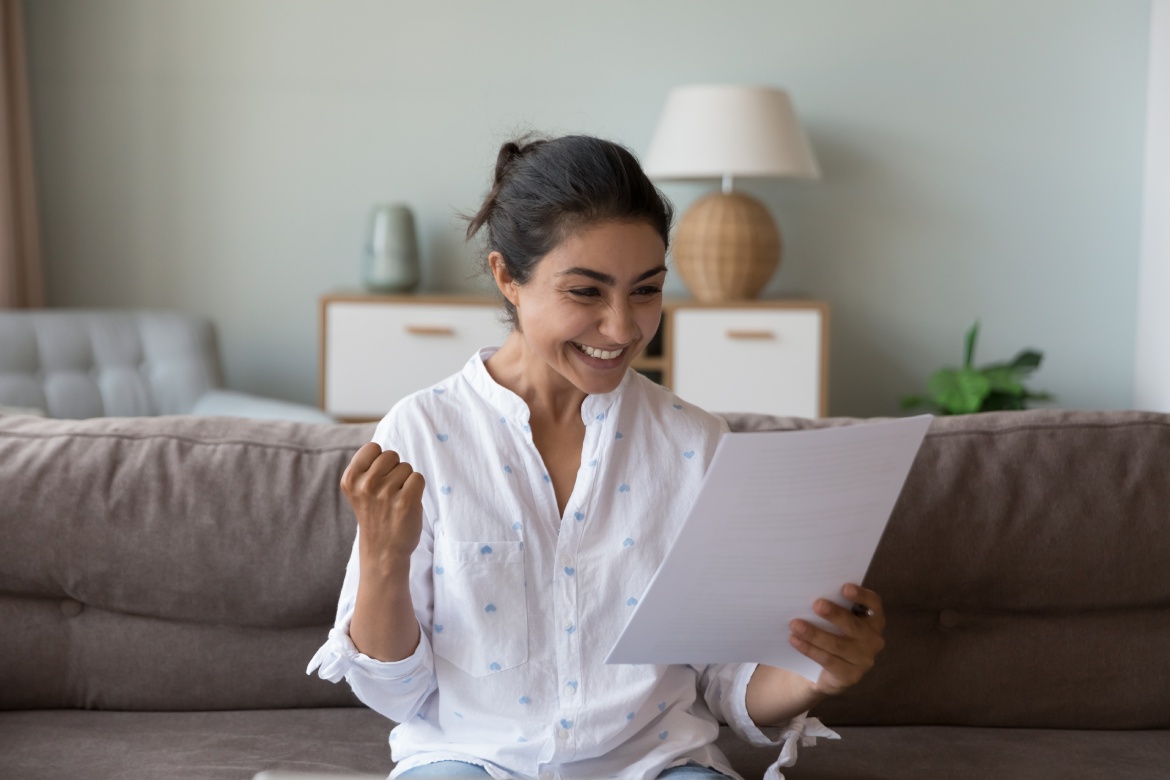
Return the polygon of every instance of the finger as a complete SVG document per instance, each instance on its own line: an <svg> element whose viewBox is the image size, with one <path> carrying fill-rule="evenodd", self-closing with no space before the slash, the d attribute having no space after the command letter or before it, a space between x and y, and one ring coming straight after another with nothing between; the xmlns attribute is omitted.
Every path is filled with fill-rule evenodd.
<svg viewBox="0 0 1170 780"><path fill-rule="evenodd" d="M367 478L374 481L380 480L400 464L401 460L398 454L392 450L384 450L373 462L368 469L367 474Z"/></svg>
<svg viewBox="0 0 1170 780"><path fill-rule="evenodd" d="M844 637L812 625L804 621L794 620L790 626L794 636L809 646L816 648L829 655L840 658L852 664L863 665L869 656L863 643L857 640Z"/></svg>
<svg viewBox="0 0 1170 780"><path fill-rule="evenodd" d="M412 467L407 463L399 463L387 474L383 476L379 482L370 484L373 488L383 495L391 495L399 492L413 471Z"/></svg>
<svg viewBox="0 0 1170 780"><path fill-rule="evenodd" d="M874 614L863 619L873 621L879 633L884 630L886 622L883 603L880 595L873 591L851 583L843 586L841 593L853 603L868 607Z"/></svg>
<svg viewBox="0 0 1170 780"><path fill-rule="evenodd" d="M826 599L818 599L813 606L814 612L834 626L847 636L858 637L874 630L875 625L871 618L859 616L850 609L841 606Z"/></svg>
<svg viewBox="0 0 1170 780"><path fill-rule="evenodd" d="M403 499L412 504L420 503L425 487L425 478L418 472L412 471L403 484L402 489Z"/></svg>
<svg viewBox="0 0 1170 780"><path fill-rule="evenodd" d="M866 668L850 662L794 635L790 640L791 645L804 655L817 663L827 672L847 687L856 683L865 675Z"/></svg>
<svg viewBox="0 0 1170 780"><path fill-rule="evenodd" d="M342 475L341 484L344 491L349 492L370 467L383 451L376 442L367 442L354 455Z"/></svg>

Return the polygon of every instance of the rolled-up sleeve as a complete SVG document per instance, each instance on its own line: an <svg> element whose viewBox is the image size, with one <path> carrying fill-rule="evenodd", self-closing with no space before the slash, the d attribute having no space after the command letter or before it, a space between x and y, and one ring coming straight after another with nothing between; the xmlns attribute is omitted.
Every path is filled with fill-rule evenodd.
<svg viewBox="0 0 1170 780"><path fill-rule="evenodd" d="M326 641L318 650L308 665L306 673L310 674L316 671L321 678L334 682L345 679L359 699L372 709L399 723L413 716L436 688L433 655L429 638L432 604L429 573L433 551L432 536L425 532L411 560L411 593L420 630L419 644L411 655L399 661L387 662L371 658L358 650L352 641L350 630L360 577L358 540L356 536L341 591L336 619Z"/></svg>
<svg viewBox="0 0 1170 780"><path fill-rule="evenodd" d="M793 765L797 758L798 746L815 746L817 737L839 739L839 735L826 727L817 719L809 717L807 712L797 715L784 725L762 728L755 724L748 713L746 702L747 687L757 667L755 663L709 665L703 670L700 679L700 690L708 707L718 720L728 725L736 735L750 744L761 747L781 747L781 753L764 775L764 780L784 780L779 768Z"/></svg>

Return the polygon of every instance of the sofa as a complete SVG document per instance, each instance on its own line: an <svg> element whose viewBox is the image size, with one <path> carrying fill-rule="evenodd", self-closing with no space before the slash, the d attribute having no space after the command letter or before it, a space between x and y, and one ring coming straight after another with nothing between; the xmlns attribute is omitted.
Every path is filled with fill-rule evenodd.
<svg viewBox="0 0 1170 780"><path fill-rule="evenodd" d="M189 414L328 423L334 419L315 407L231 390L225 386L215 330L209 318L180 312L127 309L38 309L0 311L0 410L60 418Z"/></svg>
<svg viewBox="0 0 1170 780"><path fill-rule="evenodd" d="M0 778L248 778L261 771L310 770L385 775L391 768L387 720L361 706L346 688L304 673L330 626L356 523L337 482L352 453L371 436L373 427L179 416L62 420L0 415ZM887 645L875 669L857 688L813 711L842 738L802 748L789 780L841 778L1165 778L1170 763L1170 416L1138 412L1027 411L934 419L864 582L884 595L888 613ZM719 743L745 778L759 778L777 753L740 743L725 729ZM790 430L858 422L727 415L735 430Z"/></svg>

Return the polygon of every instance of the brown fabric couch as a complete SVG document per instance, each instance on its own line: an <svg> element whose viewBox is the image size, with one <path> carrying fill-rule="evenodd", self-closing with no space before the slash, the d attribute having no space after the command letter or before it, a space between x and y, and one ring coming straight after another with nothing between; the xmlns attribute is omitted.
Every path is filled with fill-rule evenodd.
<svg viewBox="0 0 1170 780"><path fill-rule="evenodd" d="M358 705L346 687L304 675L306 663L328 632L355 521L337 487L341 471L373 427L182 417L63 420L0 418L0 778L247 778L260 769L389 771L388 722ZM889 617L886 652L860 688L815 712L844 738L803 750L789 780L832 778L1163 778L1170 768L1170 416L1132 412L1093 413L1034 411L935 420L866 581L885 596ZM721 743L745 777L758 778L776 753L742 746L727 732ZM755 430L849 424L845 419L814 421L729 415L734 429Z"/></svg>

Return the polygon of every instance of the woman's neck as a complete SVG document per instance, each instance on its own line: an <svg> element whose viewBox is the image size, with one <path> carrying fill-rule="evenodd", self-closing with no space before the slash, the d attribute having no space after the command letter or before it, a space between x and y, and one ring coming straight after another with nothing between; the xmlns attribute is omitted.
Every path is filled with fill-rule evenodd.
<svg viewBox="0 0 1170 780"><path fill-rule="evenodd" d="M485 367L494 381L518 395L528 406L531 420L537 424L555 426L580 420L581 406L587 394L574 385L531 350L522 336L514 332L497 351L485 361Z"/></svg>

